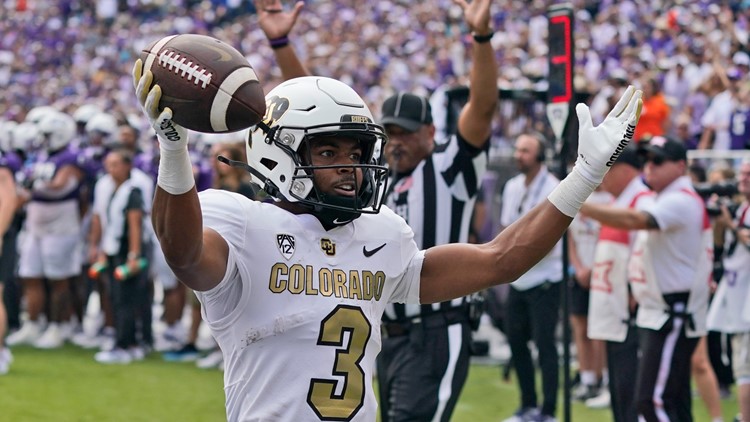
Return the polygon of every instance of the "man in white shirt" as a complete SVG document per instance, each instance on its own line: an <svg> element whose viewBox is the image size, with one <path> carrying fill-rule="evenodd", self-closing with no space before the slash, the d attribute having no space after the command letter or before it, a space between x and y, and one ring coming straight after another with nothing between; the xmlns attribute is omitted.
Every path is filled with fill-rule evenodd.
<svg viewBox="0 0 750 422"><path fill-rule="evenodd" d="M560 289L563 268L561 243L557 243L549 253L511 285L506 303L506 333L511 351L511 358L519 385L521 404L515 415L508 420L513 421L533 416L552 419L556 411L559 376L558 354L555 342L555 330L559 319ZM520 173L506 182L502 196L501 226L505 229L528 213L554 190L560 181L546 168L545 161L546 140L539 133L525 133L518 136L515 143L514 158ZM532 339L538 351L543 393L542 407L538 408L535 367L528 344Z"/></svg>
<svg viewBox="0 0 750 422"><path fill-rule="evenodd" d="M608 390L585 402L588 407L600 408L611 407L614 422L636 422L638 417L635 405L636 378L638 365L638 334L635 325L635 303L630 292L627 265L637 232L602 225L597 244L591 278L588 324L588 338L605 341L608 370ZM624 209L636 209L641 201L653 201L653 194L643 181L641 175L642 163L634 148L627 148L613 165L602 184L602 188L614 196L615 200L605 207ZM596 210L597 205L586 202L579 215L587 215L592 208Z"/></svg>
<svg viewBox="0 0 750 422"><path fill-rule="evenodd" d="M639 230L629 262L628 275L633 294L639 305L636 320L640 336L641 359L639 363L636 397L638 414L648 421L692 421L690 379L691 357L700 337L706 333L706 314L708 303L708 283L712 262L713 243L708 216L702 199L694 190L690 179L687 175L687 151L682 143L662 137L655 137L641 149L645 155L644 177L646 182L656 194L655 200L635 209L620 209L586 206L585 213L608 226L622 229Z"/></svg>

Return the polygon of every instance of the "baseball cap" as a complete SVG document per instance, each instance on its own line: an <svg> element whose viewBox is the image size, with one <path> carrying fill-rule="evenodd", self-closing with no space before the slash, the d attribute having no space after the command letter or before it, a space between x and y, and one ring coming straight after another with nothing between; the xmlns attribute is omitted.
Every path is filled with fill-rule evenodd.
<svg viewBox="0 0 750 422"><path fill-rule="evenodd" d="M626 164L638 169L642 169L643 160L641 156L640 157L636 148L632 146L628 146L623 150L614 163L615 164Z"/></svg>
<svg viewBox="0 0 750 422"><path fill-rule="evenodd" d="M663 160L676 161L687 160L687 150L683 144L683 143L661 136L655 136L649 141L641 144L639 148L639 153L643 155L650 154Z"/></svg>
<svg viewBox="0 0 750 422"><path fill-rule="evenodd" d="M738 51L733 55L732 60L735 65L739 66L743 65L746 66L750 66L750 55L742 51Z"/></svg>
<svg viewBox="0 0 750 422"><path fill-rule="evenodd" d="M382 114L381 125L391 124L399 126L411 132L415 132L424 124L433 124L431 106L426 98L412 94L403 92L394 95L385 100L382 106Z"/></svg>

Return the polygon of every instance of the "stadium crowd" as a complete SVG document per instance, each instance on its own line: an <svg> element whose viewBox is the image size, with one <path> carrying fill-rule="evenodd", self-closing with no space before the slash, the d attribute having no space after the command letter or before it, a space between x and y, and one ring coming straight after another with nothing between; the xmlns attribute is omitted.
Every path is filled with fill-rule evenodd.
<svg viewBox="0 0 750 422"><path fill-rule="evenodd" d="M268 92L283 80L263 31L257 25L252 2L244 0L185 0L180 2L133 0L62 0L51 5L39 0L6 0L0 10L0 146L4 158L0 166L14 169L26 220L17 219L9 231L18 232L19 278L3 279L9 324L8 345L29 344L53 349L79 336L76 344L103 349L96 359L103 363L132 361L155 349L175 352L168 359L198 358L195 342L199 318L189 327L181 325L186 294L158 256L158 247L148 247L150 232L141 233L143 249L137 248L138 257L149 256L150 271L138 272L135 260L109 261L111 278L116 265L124 264L147 285L143 298L153 298L154 279L163 291L162 312L143 319L141 304L127 303L131 316L121 315L119 300L107 305L108 285L88 277L90 265L120 254L119 245L110 250L93 243L107 239L106 223L92 236L92 219L107 214L113 198L97 199L97 184L107 175L115 181L117 170L104 162L105 151L123 149L124 164L140 170L151 183L133 184L141 199L123 200L117 204L147 222L157 160L154 135L134 96L130 71L137 56L150 42L173 33L203 33L221 39L246 54ZM642 143L658 135L680 140L688 149L743 150L750 146L750 108L749 1L683 1L575 0L575 88L588 97L595 123L600 122L629 82L644 90L644 109L635 139ZM466 83L471 41L451 0L420 2L393 0L370 1L307 1L312 16L300 21L289 38L311 73L337 78L354 88L375 110L394 92L407 91L431 97L438 126L446 89ZM499 66L498 88L514 90L545 90L547 69L546 10L553 1L514 1L493 4L494 48ZM243 133L223 135L192 134L197 188L222 187L243 191L254 198L258 192L235 174L229 178L213 157L221 149L238 158L229 145L243 142ZM528 118L506 101L498 113L492 144L497 149L511 144L518 134L547 125L544 121ZM22 246L33 233L43 239L37 245L63 246L51 263L67 262L70 271L49 272L49 264L22 256L41 250ZM86 299L93 288L99 290L103 313L97 332L84 333L81 326ZM70 175L60 181L44 170L51 161ZM0 352L0 374L8 371L11 357ZM63 287L43 285L42 279L70 279ZM153 333L145 325L152 319L167 328ZM60 208L50 208L50 204L67 201L68 221ZM14 165L6 164L11 154L20 158ZM39 325L22 331L31 320ZM116 330L129 332L126 340Z"/></svg>

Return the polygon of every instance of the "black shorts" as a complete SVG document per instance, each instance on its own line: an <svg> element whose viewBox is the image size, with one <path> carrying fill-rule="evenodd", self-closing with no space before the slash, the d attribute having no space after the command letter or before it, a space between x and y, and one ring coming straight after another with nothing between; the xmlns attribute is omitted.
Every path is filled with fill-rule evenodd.
<svg viewBox="0 0 750 422"><path fill-rule="evenodd" d="M575 280L571 280L569 292L569 312L571 315L584 316L588 316L589 300L589 290L584 288Z"/></svg>

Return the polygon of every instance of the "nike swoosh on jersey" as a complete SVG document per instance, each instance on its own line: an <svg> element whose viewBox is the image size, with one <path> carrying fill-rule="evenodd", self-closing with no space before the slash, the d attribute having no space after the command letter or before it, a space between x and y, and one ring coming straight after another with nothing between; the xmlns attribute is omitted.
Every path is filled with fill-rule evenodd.
<svg viewBox="0 0 750 422"><path fill-rule="evenodd" d="M385 243L376 248L371 250L367 250L366 246L363 246L363 253L365 257L370 257L379 251L387 245Z"/></svg>

